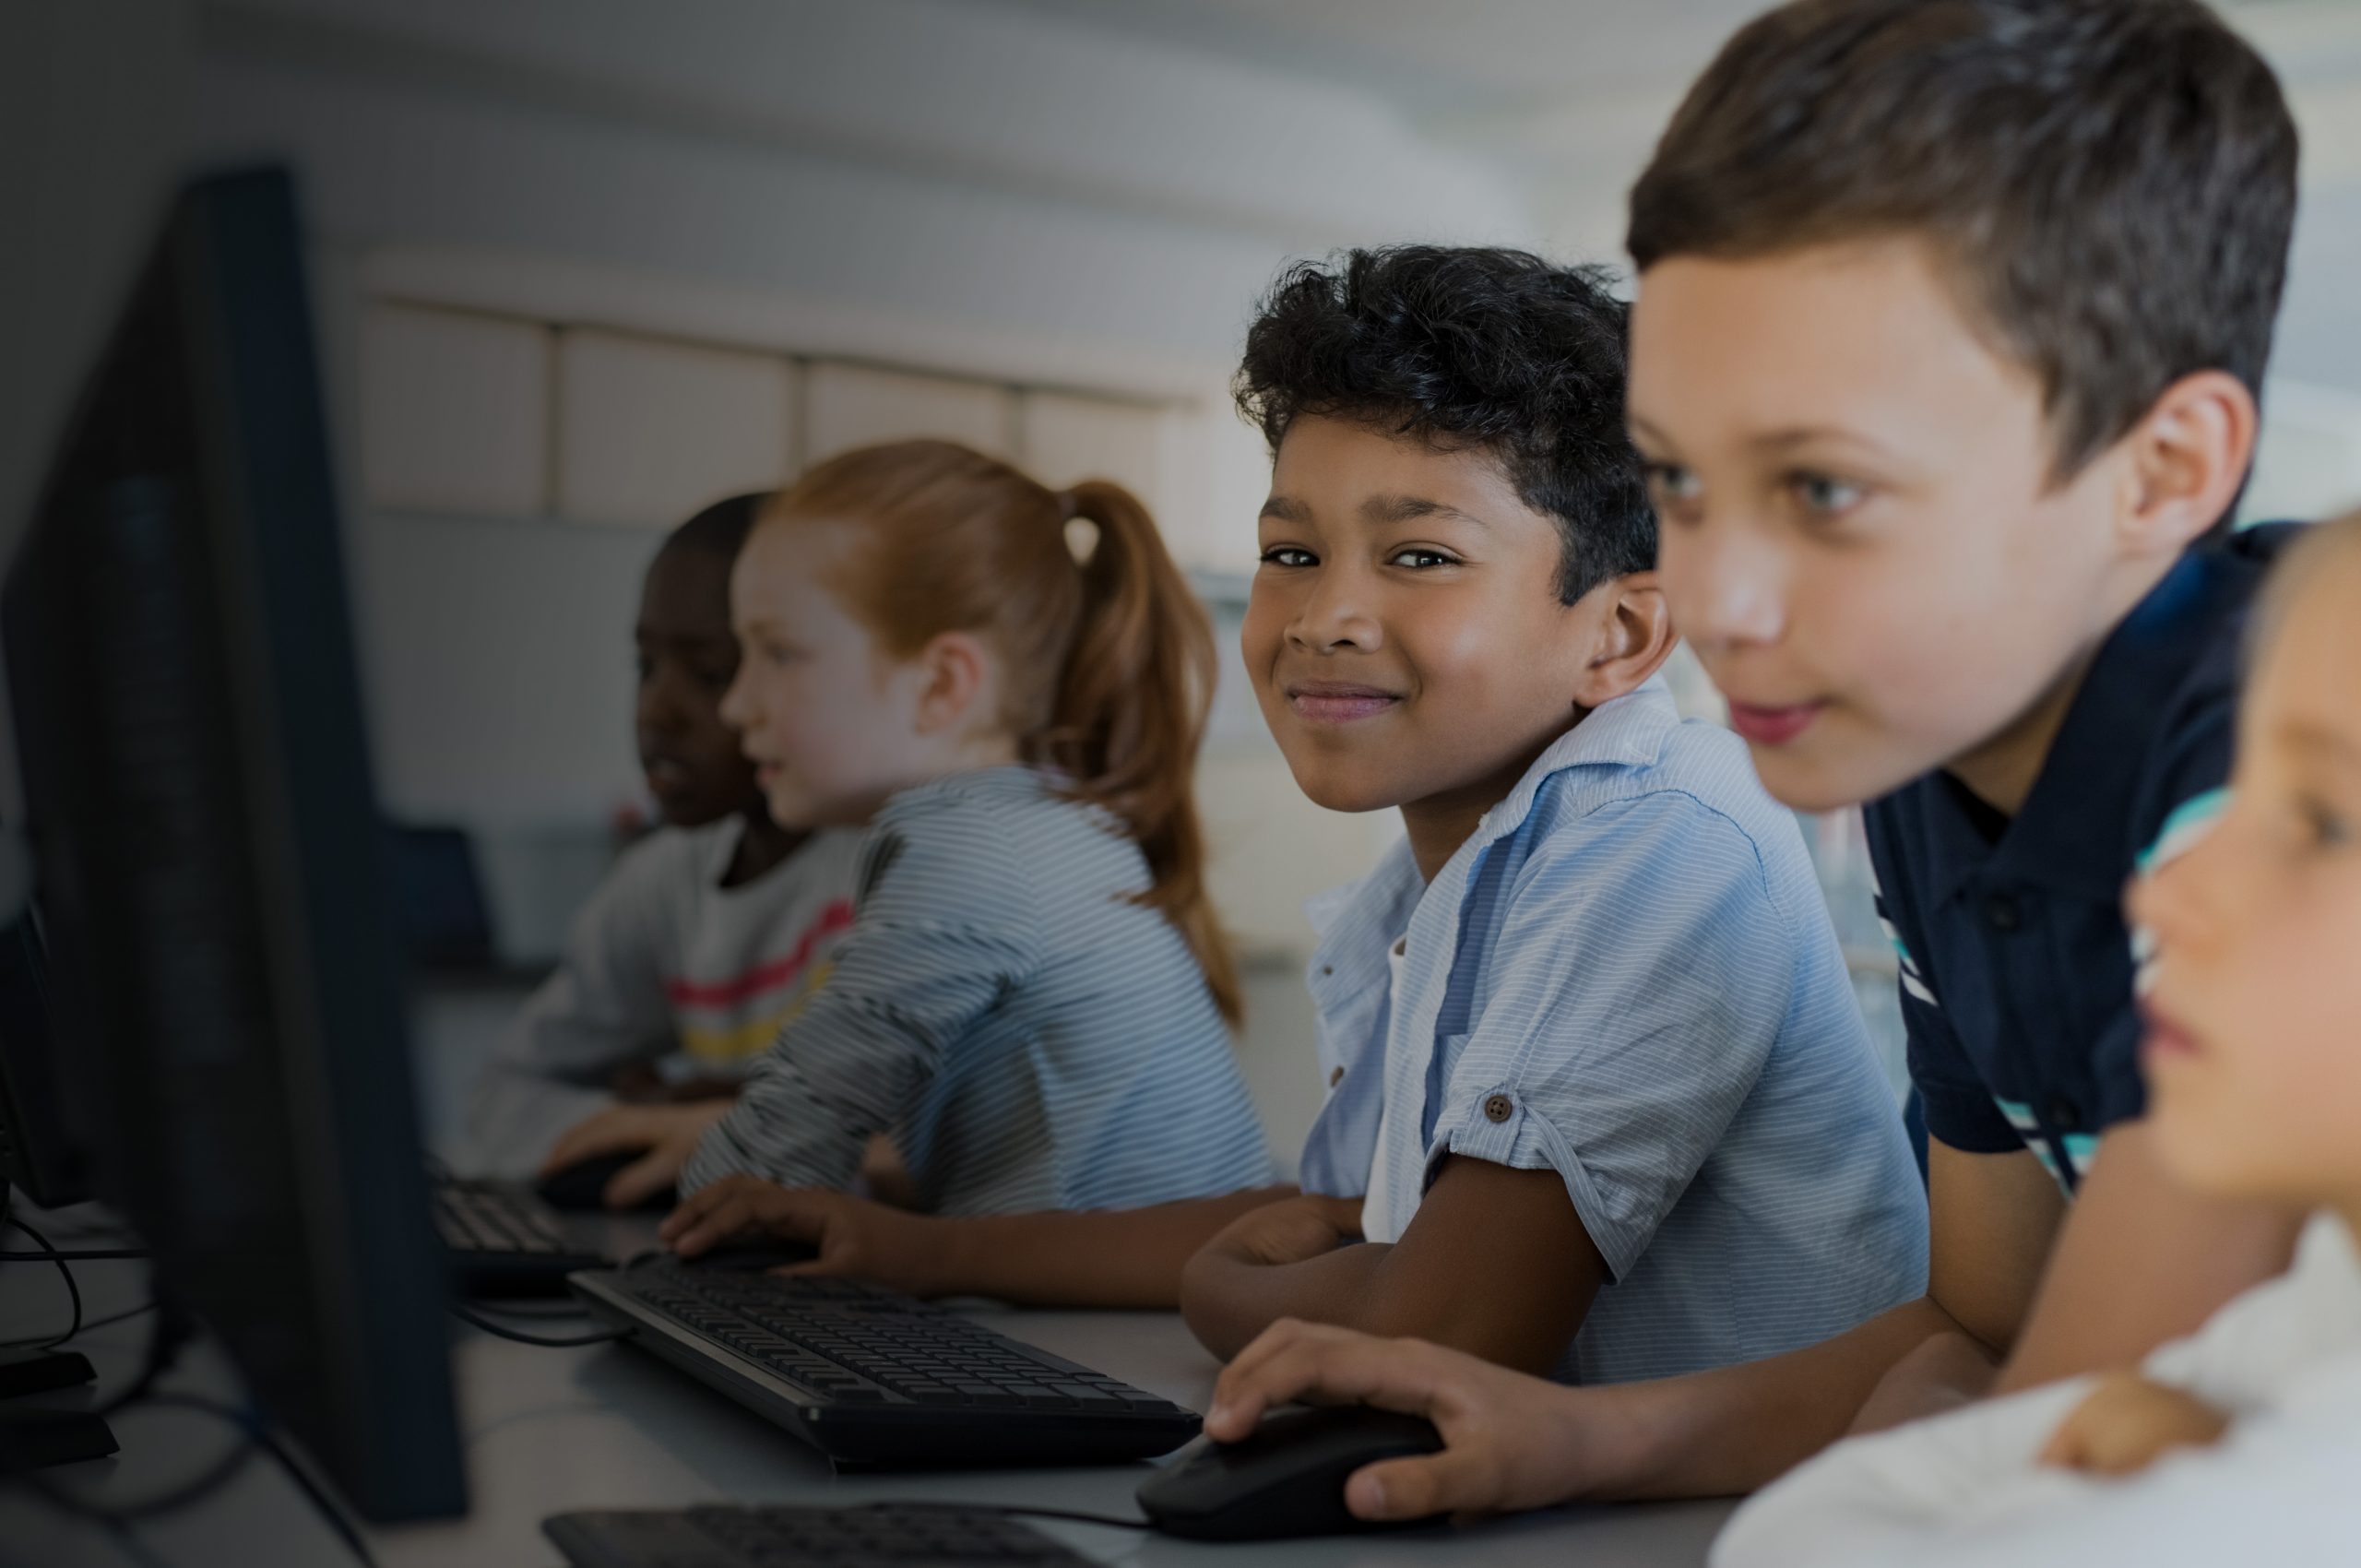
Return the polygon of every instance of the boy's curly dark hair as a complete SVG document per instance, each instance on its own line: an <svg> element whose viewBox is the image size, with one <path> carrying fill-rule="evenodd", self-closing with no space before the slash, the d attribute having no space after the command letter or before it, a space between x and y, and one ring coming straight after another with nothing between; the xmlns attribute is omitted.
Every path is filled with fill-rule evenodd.
<svg viewBox="0 0 2361 1568"><path fill-rule="evenodd" d="M1608 578L1655 566L1656 525L1624 420L1629 307L1607 291L1611 275L1603 268L1554 266L1531 254L1511 249L1405 245L1351 252L1290 267L1265 295L1232 387L1240 413L1261 428L1275 452L1293 422L1306 414L1353 420L1448 449L1480 448L1496 457L1525 505L1557 521L1563 542L1556 592L1569 605Z"/></svg>

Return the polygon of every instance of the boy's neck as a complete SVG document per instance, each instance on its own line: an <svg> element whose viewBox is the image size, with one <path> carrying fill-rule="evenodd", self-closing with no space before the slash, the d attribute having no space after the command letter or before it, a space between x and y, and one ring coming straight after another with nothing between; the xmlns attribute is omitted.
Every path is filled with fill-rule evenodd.
<svg viewBox="0 0 2361 1568"><path fill-rule="evenodd" d="M1561 730L1479 780L1405 803L1399 808L1415 861L1423 882L1430 884L1449 859L1476 833L1486 814L1507 798L1532 766L1566 731Z"/></svg>
<svg viewBox="0 0 2361 1568"><path fill-rule="evenodd" d="M811 837L807 831L782 827L773 820L759 801L743 813L743 826L735 850L721 881L722 887L737 887L754 882L780 864Z"/></svg>
<svg viewBox="0 0 2361 1568"><path fill-rule="evenodd" d="M2055 683L2024 712L1980 747L1953 760L1945 769L1975 796L1995 811L2011 819L2018 814L2036 784L2055 742L2096 657L2095 647L2079 655Z"/></svg>
<svg viewBox="0 0 2361 1568"><path fill-rule="evenodd" d="M2180 562L2176 556L2118 584L2108 597L2108 611L2049 685L2025 710L1987 741L1946 765L1944 770L1987 805L2008 818L2019 814L2036 785L2069 714L2102 649L2122 624Z"/></svg>

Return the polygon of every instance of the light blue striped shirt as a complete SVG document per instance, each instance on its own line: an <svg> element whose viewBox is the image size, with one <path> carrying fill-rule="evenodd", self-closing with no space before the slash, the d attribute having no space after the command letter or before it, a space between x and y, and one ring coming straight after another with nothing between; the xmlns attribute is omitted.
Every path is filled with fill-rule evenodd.
<svg viewBox="0 0 2361 1568"><path fill-rule="evenodd" d="M1611 1274L1558 1372L1561 1380L1592 1384L1684 1373L1795 1348L1830 1336L1924 1292L1928 1246L1925 1198L1892 1098L1876 1063L1797 823L1763 791L1741 742L1715 726L1680 720L1660 679L1595 711L1552 745L1426 886L1405 843L1364 880L1313 903L1322 940L1307 977L1319 1012L1322 1066L1334 1086L1301 1159L1306 1190L1364 1196L1379 1182L1395 1226L1406 1228L1436 1168L1450 1155L1557 1172ZM1406 940L1398 1004L1389 994L1389 949Z"/></svg>
<svg viewBox="0 0 2361 1568"><path fill-rule="evenodd" d="M1218 1010L1186 941L1165 916L1134 901L1151 884L1144 855L1105 813L1060 797L1052 778L1018 766L966 772L897 794L874 820L856 880L856 914L827 978L751 1076L734 1109L708 1133L682 1173L684 1192L743 1170L791 1186L839 1188L852 1181L871 1134L892 1133L927 1211L950 1215L1136 1207L1257 1186L1274 1179L1267 1148Z"/></svg>

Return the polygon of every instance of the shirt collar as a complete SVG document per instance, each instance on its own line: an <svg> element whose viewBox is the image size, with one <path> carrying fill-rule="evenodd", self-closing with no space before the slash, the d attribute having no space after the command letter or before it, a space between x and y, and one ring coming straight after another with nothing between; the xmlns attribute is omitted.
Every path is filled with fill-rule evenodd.
<svg viewBox="0 0 2361 1568"><path fill-rule="evenodd" d="M2210 551L2191 551L2183 556L2105 640L2072 700L2022 809L1991 838L1975 824L1977 805L1955 779L1931 778L1952 868L1946 895L1957 893L1979 868L2100 901L2118 898L2129 866L2124 854L2163 706L2194 666L2211 652L2225 621L2244 600L2234 574L2217 571Z"/></svg>
<svg viewBox="0 0 2361 1568"><path fill-rule="evenodd" d="M1523 825L1543 786L1556 775L1584 766L1651 766L1660 756L1667 736L1681 722L1667 683L1657 674L1631 692L1598 707L1548 745L1503 800L1484 814L1475 834L1453 855L1453 863L1462 862ZM1315 896L1304 908L1321 945L1312 972L1342 971L1353 956L1340 949L1358 945L1372 926L1384 928L1388 941L1403 932L1424 888L1410 848L1406 838L1394 843L1365 879Z"/></svg>

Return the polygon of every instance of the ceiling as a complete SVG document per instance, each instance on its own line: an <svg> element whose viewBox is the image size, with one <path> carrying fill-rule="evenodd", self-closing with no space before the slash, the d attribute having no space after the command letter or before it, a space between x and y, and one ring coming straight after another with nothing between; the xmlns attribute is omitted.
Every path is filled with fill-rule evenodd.
<svg viewBox="0 0 2361 1568"><path fill-rule="evenodd" d="M1619 250L1621 197L1682 91L1732 30L1762 8L1762 0L969 0L1033 12L1161 48L1183 47L1287 76L1320 77L1386 101L1430 138L1493 161L1525 186L1548 244L1594 255ZM2284 375L2361 390L2361 0L2222 0L2220 8L2270 56L2284 79L2305 137L2305 196L2278 363Z"/></svg>

